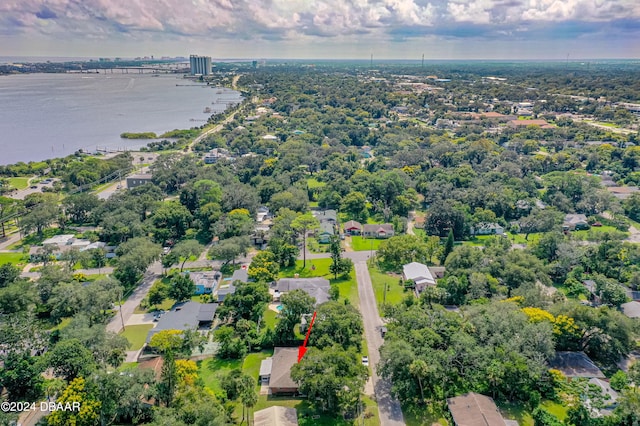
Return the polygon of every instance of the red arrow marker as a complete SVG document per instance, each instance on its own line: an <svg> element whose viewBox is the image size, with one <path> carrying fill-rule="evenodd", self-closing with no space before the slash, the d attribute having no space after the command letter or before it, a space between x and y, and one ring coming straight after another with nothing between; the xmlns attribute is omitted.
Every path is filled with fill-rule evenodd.
<svg viewBox="0 0 640 426"><path fill-rule="evenodd" d="M305 354L307 349L306 347L312 327L314 323L316 316L316 312L314 311L311 322L310 322L303 345L299 347L298 359L298 363L299 363Z"/></svg>

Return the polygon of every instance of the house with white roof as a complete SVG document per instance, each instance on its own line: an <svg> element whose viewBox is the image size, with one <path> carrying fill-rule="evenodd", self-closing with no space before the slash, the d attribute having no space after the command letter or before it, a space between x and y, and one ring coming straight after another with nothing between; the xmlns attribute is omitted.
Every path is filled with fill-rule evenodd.
<svg viewBox="0 0 640 426"><path fill-rule="evenodd" d="M412 280L415 284L415 290L419 295L428 286L436 286L436 281L431 272L427 266L421 263L413 262L403 266L403 281Z"/></svg>

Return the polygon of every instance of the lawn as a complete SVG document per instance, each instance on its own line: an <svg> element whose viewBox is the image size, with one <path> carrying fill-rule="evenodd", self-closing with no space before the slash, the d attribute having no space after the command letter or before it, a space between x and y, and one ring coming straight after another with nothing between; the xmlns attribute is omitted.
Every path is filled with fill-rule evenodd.
<svg viewBox="0 0 640 426"><path fill-rule="evenodd" d="M9 183L9 185L14 188L19 190L27 188L29 186L29 182L30 178L28 177L10 177L9 179L8 177Z"/></svg>
<svg viewBox="0 0 640 426"><path fill-rule="evenodd" d="M274 311L268 308L265 311L263 318L264 323L266 327L270 328L275 329L278 314Z"/></svg>
<svg viewBox="0 0 640 426"><path fill-rule="evenodd" d="M342 278L334 279L332 274L329 271L329 267L332 261L327 257L322 259L308 259L306 268L303 268L301 260L296 261L296 265L292 267L281 269L280 274L280 278L292 278L297 273L300 278L323 277L329 279L331 284L338 285L340 297L348 299L350 303L357 307L359 306L359 300L357 287L357 283L355 277L355 268L350 274L348 279Z"/></svg>
<svg viewBox="0 0 640 426"><path fill-rule="evenodd" d="M25 255L22 253L0 253L0 265L7 264L5 263L10 263L14 265L23 264L25 263Z"/></svg>
<svg viewBox="0 0 640 426"><path fill-rule="evenodd" d="M259 374L261 362L265 359L273 355L273 350L267 350L259 352L248 354L244 359L242 366L243 372L251 377L255 380L256 386L259 390L260 385L259 380Z"/></svg>
<svg viewBox="0 0 640 426"><path fill-rule="evenodd" d="M129 350L137 350L141 348L144 344L146 340L147 335L149 331L154 326L151 324L143 324L139 325L132 325L126 326L124 331L120 334L124 337L129 341Z"/></svg>
<svg viewBox="0 0 640 426"><path fill-rule="evenodd" d="M378 307L382 305L384 301L384 293L385 283L387 286L386 299L386 303L391 304L397 304L401 302L406 295L413 294L410 292L404 290L404 286L399 284L400 276L393 276L382 272L375 266L370 266L369 271Z"/></svg>
<svg viewBox="0 0 640 426"><path fill-rule="evenodd" d="M544 401L540 406L550 413L556 416L559 420L563 421L567 416L568 408L558 403L550 401Z"/></svg>
<svg viewBox="0 0 640 426"><path fill-rule="evenodd" d="M441 425L446 426L450 423L441 415L430 412L430 410L426 408L420 408L418 409L414 407L403 406L402 409L405 422L407 426L424 426Z"/></svg>
<svg viewBox="0 0 640 426"><path fill-rule="evenodd" d="M534 426L534 422L529 411L524 407L520 404L502 403L498 403L499 408L503 415L506 419L510 419L517 420L520 426Z"/></svg>
<svg viewBox="0 0 640 426"><path fill-rule="evenodd" d="M317 181L315 178L308 178L307 181L307 187L310 189L316 188L320 188L326 186L326 183Z"/></svg>
<svg viewBox="0 0 640 426"><path fill-rule="evenodd" d="M198 377L203 380L204 385L215 393L221 395L223 391L220 385L223 376L230 371L234 369L241 368L242 364L242 360L221 360L215 357L213 357L197 362L198 368Z"/></svg>
<svg viewBox="0 0 640 426"><path fill-rule="evenodd" d="M351 239L351 245L354 251L364 251L377 250L383 239L375 239L365 238L361 236L352 236Z"/></svg>
<svg viewBox="0 0 640 426"><path fill-rule="evenodd" d="M617 232L622 232L618 230L613 226L604 225L600 227L593 226L587 230L581 230L573 231L572 234L584 240L590 233L594 233ZM626 236L631 234L628 232L623 232Z"/></svg>

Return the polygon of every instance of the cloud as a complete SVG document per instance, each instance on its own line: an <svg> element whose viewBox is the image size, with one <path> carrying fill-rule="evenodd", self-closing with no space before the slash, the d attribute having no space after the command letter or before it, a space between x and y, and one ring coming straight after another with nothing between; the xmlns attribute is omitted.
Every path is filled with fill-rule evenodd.
<svg viewBox="0 0 640 426"><path fill-rule="evenodd" d="M107 40L122 37L140 41L157 40L207 40L298 41L316 38L340 40L350 37L354 40L399 41L433 36L464 39L476 38L497 39L582 35L606 27L615 32L637 33L640 19L640 1L636 0L22 0L18 1L0 1L0 34L45 35L62 40L81 37ZM610 22L621 22L625 25L620 28L609 26Z"/></svg>

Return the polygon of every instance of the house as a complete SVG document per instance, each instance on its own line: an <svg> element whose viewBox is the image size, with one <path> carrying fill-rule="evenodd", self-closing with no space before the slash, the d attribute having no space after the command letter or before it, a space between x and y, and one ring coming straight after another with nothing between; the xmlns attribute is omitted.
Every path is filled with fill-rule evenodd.
<svg viewBox="0 0 640 426"><path fill-rule="evenodd" d="M202 304L197 302L189 301L175 304L170 311L164 313L160 318L155 327L148 332L146 343L148 344L153 336L157 333L164 330L190 330L208 329L213 321L218 305L217 303Z"/></svg>
<svg viewBox="0 0 640 426"><path fill-rule="evenodd" d="M214 291L218 283L218 279L220 278L220 274L217 272L206 271L208 272L193 272L188 275L194 283L196 289L194 293L195 295L210 294Z"/></svg>
<svg viewBox="0 0 640 426"><path fill-rule="evenodd" d="M298 426L297 410L294 408L279 406L272 406L268 408L254 412L254 419L253 426Z"/></svg>
<svg viewBox="0 0 640 426"><path fill-rule="evenodd" d="M559 351L553 359L549 363L549 368L561 371L567 378L606 378L602 372L584 352Z"/></svg>
<svg viewBox="0 0 640 426"><path fill-rule="evenodd" d="M230 154L229 151L223 148L214 148L207 153L203 158L204 164L213 164L223 159L226 160L233 160L233 158Z"/></svg>
<svg viewBox="0 0 640 426"><path fill-rule="evenodd" d="M274 291L274 298L278 301L281 295L297 289L302 290L311 296L315 298L317 306L330 300L329 292L330 290L330 283L327 279L318 277L316 278L282 278L276 283Z"/></svg>
<svg viewBox="0 0 640 426"><path fill-rule="evenodd" d="M272 359L272 365L269 382L269 389L272 395L287 394L296 394L298 391L298 384L292 380L290 374L292 366L298 362L298 347L275 347Z"/></svg>
<svg viewBox="0 0 640 426"><path fill-rule="evenodd" d="M272 368L272 357L269 357L261 361L260 369L259 374L259 379L262 384L269 384Z"/></svg>
<svg viewBox="0 0 640 426"><path fill-rule="evenodd" d="M228 295L234 294L236 290L236 287L232 284L229 285L224 287L220 287L218 290L217 295L218 304L219 303L225 302L224 301Z"/></svg>
<svg viewBox="0 0 640 426"><path fill-rule="evenodd" d="M443 278L446 270L447 269L443 266L430 266L429 269L433 277L437 279Z"/></svg>
<svg viewBox="0 0 640 426"><path fill-rule="evenodd" d="M498 409L492 398L478 393L471 392L457 397L447 399L447 404L455 426L506 426L506 423Z"/></svg>
<svg viewBox="0 0 640 426"><path fill-rule="evenodd" d="M320 223L327 222L333 225L337 225L337 214L336 210L332 210L331 209L327 210L324 210L312 211L312 215L317 218Z"/></svg>
<svg viewBox="0 0 640 426"><path fill-rule="evenodd" d="M479 223L471 229L471 235L504 235L504 228L500 225L496 223L483 222Z"/></svg>
<svg viewBox="0 0 640 426"><path fill-rule="evenodd" d="M352 235L360 235L362 232L362 225L358 222L353 220L349 220L351 221L346 222L343 227L345 234Z"/></svg>
<svg viewBox="0 0 640 426"><path fill-rule="evenodd" d="M152 182L152 174L134 174L126 178L126 182L127 188L131 189Z"/></svg>
<svg viewBox="0 0 640 426"><path fill-rule="evenodd" d="M247 283L248 281L248 273L247 268L243 267L243 268L235 270L232 275L231 278L232 283L234 283L237 281L239 281L243 283Z"/></svg>
<svg viewBox="0 0 640 426"><path fill-rule="evenodd" d="M43 241L42 246L32 246L29 251L30 262L36 262L44 260L45 253L49 253L53 257L58 260L67 252L73 249L84 251L93 248L97 248L101 247L106 249L106 243L91 243L91 241L84 239L78 239L72 234L64 234L52 237Z"/></svg>
<svg viewBox="0 0 640 426"><path fill-rule="evenodd" d="M436 286L436 281L427 266L421 263L415 262L403 265L403 281L412 280L415 284L415 290L418 294L422 292L428 286Z"/></svg>
<svg viewBox="0 0 640 426"><path fill-rule="evenodd" d="M256 222L260 223L267 219L271 217L270 211L268 207L264 206L262 206L257 209Z"/></svg>
<svg viewBox="0 0 640 426"><path fill-rule="evenodd" d="M268 134L261 137L263 138L261 139L266 140L274 140L272 141L278 140L278 137L273 135Z"/></svg>
<svg viewBox="0 0 640 426"><path fill-rule="evenodd" d="M640 188L633 186L608 186L606 189L610 192L617 198L623 200L630 197L631 195L640 191Z"/></svg>
<svg viewBox="0 0 640 426"><path fill-rule="evenodd" d="M414 219L414 224L415 228L422 229L424 229L426 219L425 216L419 216Z"/></svg>
<svg viewBox="0 0 640 426"><path fill-rule="evenodd" d="M640 318L640 302L633 300L635 301L628 302L621 305L621 308L624 314L630 318Z"/></svg>
<svg viewBox="0 0 640 426"><path fill-rule="evenodd" d="M329 243L331 238L335 235L334 225L329 222L321 222L319 231L317 233L317 239L319 243L325 244Z"/></svg>
<svg viewBox="0 0 640 426"><path fill-rule="evenodd" d="M585 214L567 214L564 219L562 227L564 231L581 230L585 229L589 229L589 225L587 221L587 218Z"/></svg>
<svg viewBox="0 0 640 426"><path fill-rule="evenodd" d="M365 224L363 227L363 236L366 238L388 238L394 236L395 232L392 224L386 223L384 224Z"/></svg>

